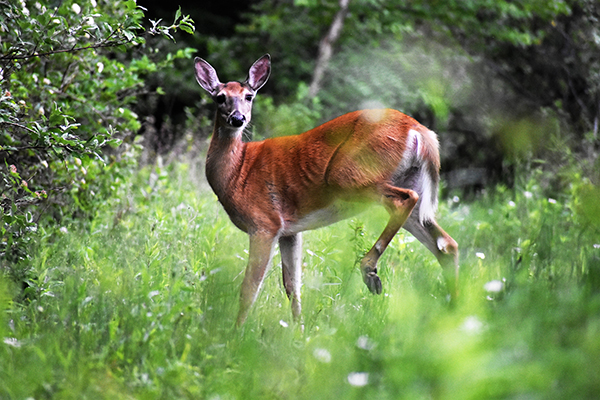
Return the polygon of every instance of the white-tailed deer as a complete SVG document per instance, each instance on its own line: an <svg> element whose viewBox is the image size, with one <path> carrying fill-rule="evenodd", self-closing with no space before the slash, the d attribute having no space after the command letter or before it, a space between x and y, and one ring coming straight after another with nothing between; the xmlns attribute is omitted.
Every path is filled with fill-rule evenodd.
<svg viewBox="0 0 600 400"><path fill-rule="evenodd" d="M383 288L377 273L377 261L399 229L403 227L410 232L434 254L442 266L450 296L456 296L458 277L458 245L435 221L440 163L437 136L412 118L397 111L388 109L359 111L348 113L300 135L274 138L258 142L242 142L242 132L251 119L252 103L257 91L265 84L270 74L270 55L265 55L252 64L247 81L222 83L213 67L201 58L195 58L195 74L199 85L211 95L217 106L214 129L206 160L206 175L209 183L234 224L249 235L249 258L242 285L237 325L243 324L261 288L277 242L280 247L284 287L290 300L294 319L300 319L302 231L323 227L354 215L372 203L383 204L391 217L382 234L360 263L363 280L371 292L379 294Z"/></svg>

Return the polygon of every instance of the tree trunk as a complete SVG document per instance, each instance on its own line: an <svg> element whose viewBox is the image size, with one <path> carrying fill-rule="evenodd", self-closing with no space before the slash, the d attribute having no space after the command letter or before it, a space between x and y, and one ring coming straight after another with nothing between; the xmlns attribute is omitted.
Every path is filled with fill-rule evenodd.
<svg viewBox="0 0 600 400"><path fill-rule="evenodd" d="M312 81L309 87L309 97L315 97L320 90L323 77L332 54L332 50L334 43L338 40L342 30L345 19L348 13L349 0L340 0L339 4L340 8L336 14L327 33L320 42L319 47L319 52L313 76Z"/></svg>

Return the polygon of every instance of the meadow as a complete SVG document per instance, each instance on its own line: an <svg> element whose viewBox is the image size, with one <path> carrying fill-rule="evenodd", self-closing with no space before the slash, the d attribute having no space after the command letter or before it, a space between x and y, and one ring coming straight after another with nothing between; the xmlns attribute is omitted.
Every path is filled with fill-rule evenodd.
<svg viewBox="0 0 600 400"><path fill-rule="evenodd" d="M87 225L64 225L56 236L41 232L32 263L35 274L23 293L8 280L0 281L0 399L549 399L596 399L600 394L600 237L583 219L575 192L548 198L533 173L510 189L501 186L484 192L469 202L451 194L440 199L439 223L460 243L461 288L459 301L449 306L439 264L416 239L401 230L378 264L384 292L373 296L362 282L356 261L370 248L386 222L386 212L380 208L304 236L303 328L294 324L282 282L278 255L244 328L234 330L240 286L247 257L247 236L233 226L202 178L188 163L175 163L167 167L141 170L131 181L126 196L110 200Z"/></svg>

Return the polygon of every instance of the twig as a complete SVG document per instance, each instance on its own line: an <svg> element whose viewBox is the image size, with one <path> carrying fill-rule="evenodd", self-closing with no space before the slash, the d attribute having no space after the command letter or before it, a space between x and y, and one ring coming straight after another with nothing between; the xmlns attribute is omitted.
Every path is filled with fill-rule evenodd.
<svg viewBox="0 0 600 400"><path fill-rule="evenodd" d="M37 134L38 132L28 127L14 122L6 121L0 121L0 124L13 126L18 128L21 129L26 130L31 133Z"/></svg>
<svg viewBox="0 0 600 400"><path fill-rule="evenodd" d="M7 60L22 60L36 57L40 57L47 56L55 54L73 52L77 52L85 50L101 48L114 47L126 44L132 42L134 38L130 38L132 39L123 40L119 42L104 42L87 46L80 47L76 47L65 49L54 50L45 52L35 52L30 54L10 56L4 56L0 57L0 60L4 61Z"/></svg>

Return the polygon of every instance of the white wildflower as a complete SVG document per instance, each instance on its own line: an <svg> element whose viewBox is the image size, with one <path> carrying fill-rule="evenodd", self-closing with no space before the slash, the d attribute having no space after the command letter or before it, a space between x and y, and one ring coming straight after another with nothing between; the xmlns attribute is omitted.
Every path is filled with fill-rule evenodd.
<svg viewBox="0 0 600 400"><path fill-rule="evenodd" d="M477 252L475 253L476 257L477 257L483 260L484 258L485 260L485 254L482 252Z"/></svg>
<svg viewBox="0 0 600 400"><path fill-rule="evenodd" d="M330 363L332 358L330 352L327 350L322 348L318 348L313 351L313 355L319 362L326 363Z"/></svg>
<svg viewBox="0 0 600 400"><path fill-rule="evenodd" d="M77 13L75 14L80 14L81 10L81 7L76 3L74 3L71 8L72 8L73 12Z"/></svg>
<svg viewBox="0 0 600 400"><path fill-rule="evenodd" d="M357 347L367 351L372 350L375 346L371 339L367 336L363 335L358 338L357 343Z"/></svg>
<svg viewBox="0 0 600 400"><path fill-rule="evenodd" d="M483 327L483 323L475 316L471 316L467 317L462 325L462 330L468 333L476 334L480 333Z"/></svg>
<svg viewBox="0 0 600 400"><path fill-rule="evenodd" d="M21 347L21 343L15 338L4 338L4 343L7 345L17 348Z"/></svg>
<svg viewBox="0 0 600 400"><path fill-rule="evenodd" d="M369 376L370 375L366 372L353 372L349 374L348 375L347 379L349 384L356 387L360 387L364 386L368 384Z"/></svg>
<svg viewBox="0 0 600 400"><path fill-rule="evenodd" d="M488 282L484 285L484 289L488 292L497 293L503 290L504 286L503 282L499 280L493 280L489 282Z"/></svg>

